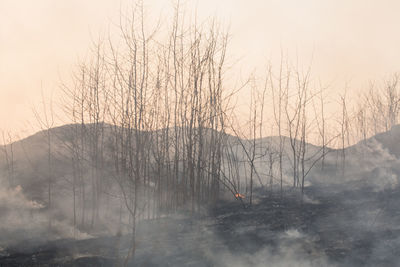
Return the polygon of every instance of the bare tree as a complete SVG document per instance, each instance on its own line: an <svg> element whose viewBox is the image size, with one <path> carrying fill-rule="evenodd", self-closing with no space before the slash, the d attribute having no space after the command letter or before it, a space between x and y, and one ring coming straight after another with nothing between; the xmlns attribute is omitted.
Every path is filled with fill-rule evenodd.
<svg viewBox="0 0 400 267"><path fill-rule="evenodd" d="M346 98L347 92L346 90L344 94L340 96L341 102L340 101L342 110L341 115L340 125L341 133L340 131L341 143L341 154L342 162L341 166L342 170L342 174L344 177L345 171L345 163L346 157L345 153L346 143L348 146L349 142L349 116L347 110L347 102Z"/></svg>
<svg viewBox="0 0 400 267"><path fill-rule="evenodd" d="M49 103L47 103L42 89L42 109L39 113L34 107L33 111L39 126L46 135L47 157L47 182L48 186L47 191L47 198L48 222L49 228L51 228L52 222L52 185L53 181L52 172L52 136L51 129L54 125L54 119L53 104L52 97L50 97Z"/></svg>

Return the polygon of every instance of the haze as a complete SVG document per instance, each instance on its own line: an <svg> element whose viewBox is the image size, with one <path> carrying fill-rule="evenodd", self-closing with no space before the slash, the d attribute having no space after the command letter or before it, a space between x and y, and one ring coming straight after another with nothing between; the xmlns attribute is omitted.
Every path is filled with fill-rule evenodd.
<svg viewBox="0 0 400 267"><path fill-rule="evenodd" d="M200 18L215 16L226 25L230 25L231 39L229 53L239 60L235 63L235 70L245 76L257 69L258 72L270 61L273 66L279 65L280 55L283 50L293 59L298 58L301 65L305 66L312 65L313 76L330 85L333 91L341 90L346 82L354 90L365 90L369 81L383 79L386 75L400 70L400 38L398 34L400 2L395 0L377 1L370 0L336 1L304 0L257 0L247 1L233 0L203 1L185 1L187 11L196 5ZM69 83L70 74L79 58L84 58L92 41L101 33L117 31L114 24L119 22L120 10L127 7L129 1L96 0L52 0L22 1L0 0L0 129L17 133L23 137L36 131L38 126L28 122L33 120L32 107L40 105L42 88L47 97L54 91L53 97L57 102L59 97L58 89L61 82ZM173 7L170 0L150 0L144 2L148 12L155 16L167 17Z"/></svg>

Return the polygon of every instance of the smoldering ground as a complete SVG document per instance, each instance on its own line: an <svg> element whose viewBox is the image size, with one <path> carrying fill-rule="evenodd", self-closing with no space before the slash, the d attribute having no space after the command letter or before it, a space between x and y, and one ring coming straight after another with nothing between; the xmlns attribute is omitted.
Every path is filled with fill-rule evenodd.
<svg viewBox="0 0 400 267"><path fill-rule="evenodd" d="M137 251L135 256L128 264L134 266L330 266L329 260L321 249L314 244L316 239L301 229L304 224L309 211L304 214L298 212L298 203L289 200L281 204L276 197L266 199L262 198L251 208L244 209L240 203L233 201L227 201L222 203L216 208L201 216L191 217L180 215L171 216L155 220L140 221L137 231ZM17 246L18 250L5 250L0 262L14 266L25 263L36 265L49 264L97 266L98 265L111 266L123 261L129 249L129 235L114 235L80 240L64 239L37 244L24 251L24 246ZM292 216L299 219L291 220L280 211L282 207ZM37 229L29 231L39 231L40 227L36 225ZM315 208L310 203L309 208Z"/></svg>
<svg viewBox="0 0 400 267"><path fill-rule="evenodd" d="M400 192L397 187L378 191L374 188L355 188L349 186L347 190L329 186L323 187L311 186L306 188L306 198L301 202L297 193L285 187L285 198L281 199L278 191L272 195L260 188L256 190L254 205L245 208L237 201L233 199L221 201L215 208L193 217L187 214L176 214L157 219L140 221L137 230L136 256L129 261L129 266L373 266L393 266L398 260L399 251L400 217L396 203L400 202ZM0 261L7 266L34 266L55 264L69 266L113 266L124 261L129 249L130 234L124 233L120 235L111 233L95 237L86 236L80 240L72 239L71 225L66 221L54 225L59 235L47 236L46 242L39 242L47 226L47 217L39 213L31 215L32 208L40 210L41 206L26 199L21 189L15 189L3 195L7 197L7 216L2 217L2 237L7 233L7 239L2 238L2 255ZM25 239L30 241L31 246L27 246ZM27 233L21 238L17 233ZM19 223L15 221L17 217L22 219Z"/></svg>

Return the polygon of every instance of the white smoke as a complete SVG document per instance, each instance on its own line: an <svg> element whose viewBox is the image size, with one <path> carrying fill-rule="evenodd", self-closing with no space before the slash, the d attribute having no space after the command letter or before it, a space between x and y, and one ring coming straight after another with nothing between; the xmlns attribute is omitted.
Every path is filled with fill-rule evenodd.
<svg viewBox="0 0 400 267"><path fill-rule="evenodd" d="M43 242L59 238L85 238L89 236L73 229L69 222L67 221L52 220L52 224L51 231L49 231L49 222L45 207L41 204L35 201L29 199L24 195L23 188L19 185L13 188L9 188L0 183L0 248L14 245L26 240L32 241L32 243L39 242Z"/></svg>

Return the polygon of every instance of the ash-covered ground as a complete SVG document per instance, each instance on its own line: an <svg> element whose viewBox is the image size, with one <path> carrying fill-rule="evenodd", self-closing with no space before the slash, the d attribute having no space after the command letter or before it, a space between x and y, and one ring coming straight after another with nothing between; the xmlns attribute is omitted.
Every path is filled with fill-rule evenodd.
<svg viewBox="0 0 400 267"><path fill-rule="evenodd" d="M396 266L400 258L400 210L397 205L400 201L400 190L396 188L378 191L366 186L360 188L349 183L338 186L331 185L323 187L311 186L307 188L303 200L297 193L286 190L282 199L278 192L272 194L260 189L256 193L254 204L245 208L239 201L223 201L214 209L193 217L180 214L155 220L145 220L140 222L137 231L136 255L129 261L129 266L322 266ZM122 265L129 248L130 235L113 235L80 240L62 239L39 245L28 240L0 250L0 266L117 266Z"/></svg>

